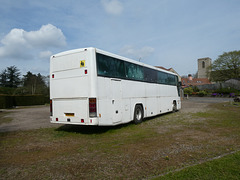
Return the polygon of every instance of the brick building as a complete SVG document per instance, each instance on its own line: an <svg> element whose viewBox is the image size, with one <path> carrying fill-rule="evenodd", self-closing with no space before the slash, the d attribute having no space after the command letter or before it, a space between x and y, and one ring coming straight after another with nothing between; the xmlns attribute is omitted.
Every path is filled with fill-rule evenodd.
<svg viewBox="0 0 240 180"><path fill-rule="evenodd" d="M193 78L192 75L190 75L189 73L188 78L182 78L181 80L182 86L183 88L191 86L196 86L208 84L212 84L211 83L208 78Z"/></svg>

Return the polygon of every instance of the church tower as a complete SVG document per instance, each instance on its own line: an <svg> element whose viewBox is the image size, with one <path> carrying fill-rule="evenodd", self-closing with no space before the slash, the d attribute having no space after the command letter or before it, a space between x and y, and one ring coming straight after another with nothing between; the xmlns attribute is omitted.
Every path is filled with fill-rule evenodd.
<svg viewBox="0 0 240 180"><path fill-rule="evenodd" d="M208 71L209 71L208 67L211 66L211 62L212 62L211 58L207 57L208 58L204 58L198 59L198 78L208 78Z"/></svg>

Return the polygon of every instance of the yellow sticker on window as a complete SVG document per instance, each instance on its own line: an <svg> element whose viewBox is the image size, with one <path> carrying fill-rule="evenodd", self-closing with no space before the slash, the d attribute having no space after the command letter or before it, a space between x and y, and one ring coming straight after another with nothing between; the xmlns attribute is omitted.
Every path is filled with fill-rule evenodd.
<svg viewBox="0 0 240 180"><path fill-rule="evenodd" d="M80 61L80 67L85 67L85 60L81 60L83 61Z"/></svg>

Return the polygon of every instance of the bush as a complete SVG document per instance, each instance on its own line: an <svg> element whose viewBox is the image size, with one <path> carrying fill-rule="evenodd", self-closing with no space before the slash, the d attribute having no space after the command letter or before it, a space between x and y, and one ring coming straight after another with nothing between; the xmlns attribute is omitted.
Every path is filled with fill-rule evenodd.
<svg viewBox="0 0 240 180"><path fill-rule="evenodd" d="M193 86L193 91L195 92L199 92L199 88L197 86Z"/></svg>
<svg viewBox="0 0 240 180"><path fill-rule="evenodd" d="M9 95L9 96L13 94L15 90L15 88L5 87L0 87L0 94L4 94L2 95L6 94L4 95Z"/></svg>
<svg viewBox="0 0 240 180"><path fill-rule="evenodd" d="M22 106L37 105L41 105L45 104L45 99L43 98L46 98L42 95L27 95L23 96L23 95L21 96L14 96L15 101L15 105L18 106Z"/></svg>
<svg viewBox="0 0 240 180"><path fill-rule="evenodd" d="M192 87L189 87L184 89L184 94L192 95L193 91Z"/></svg>
<svg viewBox="0 0 240 180"><path fill-rule="evenodd" d="M14 106L14 101L12 96L2 95L0 95L0 109L11 108Z"/></svg>
<svg viewBox="0 0 240 180"><path fill-rule="evenodd" d="M198 92L198 96L202 97L208 94L207 93L205 90L203 90Z"/></svg>
<svg viewBox="0 0 240 180"><path fill-rule="evenodd" d="M229 88L231 87L227 88L222 88L218 89L215 91L214 92L214 93L223 94L228 94L233 93L237 94L238 92L239 91L233 88Z"/></svg>
<svg viewBox="0 0 240 180"><path fill-rule="evenodd" d="M12 96L4 95L0 95L0 108L11 108L15 106L23 106L40 105L44 105L45 103L49 103L49 97L46 97L42 95L20 95Z"/></svg>

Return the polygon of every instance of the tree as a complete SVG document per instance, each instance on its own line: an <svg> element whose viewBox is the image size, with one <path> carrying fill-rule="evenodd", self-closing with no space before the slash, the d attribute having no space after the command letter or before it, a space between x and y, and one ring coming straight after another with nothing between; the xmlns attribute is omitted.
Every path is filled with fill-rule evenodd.
<svg viewBox="0 0 240 180"><path fill-rule="evenodd" d="M5 87L7 83L7 70L6 69L2 71L0 75L0 85L1 87Z"/></svg>
<svg viewBox="0 0 240 180"><path fill-rule="evenodd" d="M44 80L46 78L39 73L37 75L32 73L29 70L26 75L23 76L23 85L27 92L27 93L34 94L46 94L48 90L47 91L47 87Z"/></svg>
<svg viewBox="0 0 240 180"><path fill-rule="evenodd" d="M188 88L184 88L184 94L186 94L191 95L193 92L193 88L191 87L186 87Z"/></svg>
<svg viewBox="0 0 240 180"><path fill-rule="evenodd" d="M45 80L46 79L44 75L43 77L40 73L37 74L38 92L37 90L38 94L48 94L49 91L47 86Z"/></svg>
<svg viewBox="0 0 240 180"><path fill-rule="evenodd" d="M1 74L0 73L0 78L1 86L4 87L17 88L21 81L20 78L20 70L15 66L9 66L11 67L7 67L7 69L3 70Z"/></svg>
<svg viewBox="0 0 240 180"><path fill-rule="evenodd" d="M8 82L8 87L12 87L15 88L19 86L17 85L19 85L21 81L20 78L20 74L21 74L19 69L15 66L9 66L11 67L7 67L7 72L8 72L7 76Z"/></svg>
<svg viewBox="0 0 240 180"><path fill-rule="evenodd" d="M26 88L27 92L27 93L34 94L35 94L36 88L36 82L37 84L36 79L36 75L32 74L29 70L26 75L23 75L23 87Z"/></svg>
<svg viewBox="0 0 240 180"><path fill-rule="evenodd" d="M211 81L215 81L216 82L221 81L219 82L234 78L240 78L240 51L232 51L230 52L225 52L216 59L212 65L210 67L211 71L210 76Z"/></svg>

